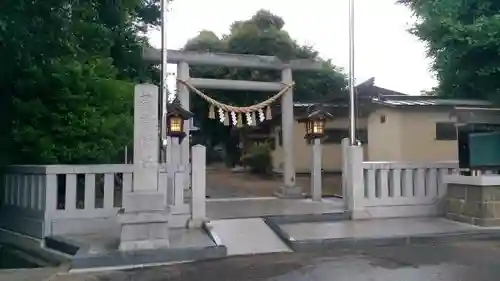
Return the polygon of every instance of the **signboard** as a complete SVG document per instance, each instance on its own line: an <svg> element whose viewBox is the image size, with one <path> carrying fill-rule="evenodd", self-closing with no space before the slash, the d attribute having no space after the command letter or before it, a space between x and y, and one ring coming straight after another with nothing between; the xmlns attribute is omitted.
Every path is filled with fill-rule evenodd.
<svg viewBox="0 0 500 281"><path fill-rule="evenodd" d="M487 132L469 133L469 162L470 168L474 169L481 168L500 168L500 131L495 131L493 132Z"/></svg>

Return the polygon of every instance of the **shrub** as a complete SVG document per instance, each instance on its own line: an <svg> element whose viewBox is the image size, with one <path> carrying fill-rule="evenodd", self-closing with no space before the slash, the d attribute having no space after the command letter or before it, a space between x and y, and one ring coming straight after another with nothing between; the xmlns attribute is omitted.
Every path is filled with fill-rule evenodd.
<svg viewBox="0 0 500 281"><path fill-rule="evenodd" d="M253 144L248 150L242 157L241 160L244 166L250 168L250 172L256 174L263 175L267 175L271 174L272 170L272 159L270 145L266 143L261 144Z"/></svg>

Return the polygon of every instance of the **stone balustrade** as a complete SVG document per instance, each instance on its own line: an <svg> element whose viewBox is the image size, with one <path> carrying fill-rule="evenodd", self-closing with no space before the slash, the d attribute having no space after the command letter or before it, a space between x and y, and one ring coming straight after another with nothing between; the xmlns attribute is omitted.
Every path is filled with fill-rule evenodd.
<svg viewBox="0 0 500 281"><path fill-rule="evenodd" d="M418 216L437 215L443 212L442 205L442 201L446 193L446 184L443 183L443 177L452 173L458 168L458 163L453 161L448 162L421 163L387 162L363 162L363 181L364 191L361 200L361 205L371 217L399 217Z"/></svg>
<svg viewBox="0 0 500 281"><path fill-rule="evenodd" d="M458 173L458 161L431 162L427 163L379 161L364 161L362 147L350 147L347 139L342 142L344 156L343 161L343 191L346 196L346 208L351 211L354 219L430 216L440 215L444 214L444 198L447 192L443 179L446 175Z"/></svg>
<svg viewBox="0 0 500 281"><path fill-rule="evenodd" d="M25 165L9 167L3 177L2 206L0 210L0 227L32 237L40 239L46 236L68 234L81 234L118 229L117 213L121 210L124 195L133 190L133 164L108 164L104 165ZM188 205L187 213L177 214L182 216L182 223L177 218L177 226L187 225L189 219L193 219L189 208L191 203L184 194L184 173L188 171L180 170L168 175L166 165L161 165L158 172L160 191L168 193L166 205L175 210L177 205ZM192 188L196 203L194 216L199 221L205 214L204 206L205 188L205 161L204 154L206 149L202 146L194 146L193 156L196 167L192 176L196 178L192 183L198 187ZM201 156L201 161L197 160Z"/></svg>

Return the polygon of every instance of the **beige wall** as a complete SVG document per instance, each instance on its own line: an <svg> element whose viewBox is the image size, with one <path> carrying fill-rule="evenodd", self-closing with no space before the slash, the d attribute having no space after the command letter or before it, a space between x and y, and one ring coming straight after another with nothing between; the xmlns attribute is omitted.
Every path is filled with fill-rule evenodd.
<svg viewBox="0 0 500 281"><path fill-rule="evenodd" d="M401 114L402 131L402 144L403 158L407 161L437 161L458 160L458 146L457 141L435 140L435 122L454 122L455 120L450 117L450 111L445 109L437 110L422 109L408 112Z"/></svg>
<svg viewBox="0 0 500 281"><path fill-rule="evenodd" d="M396 110L388 108L381 108L370 114L368 120L368 161L403 161L403 153L401 144L402 138L402 113ZM385 122L380 121L385 116Z"/></svg>
<svg viewBox="0 0 500 281"><path fill-rule="evenodd" d="M311 153L311 147L304 138L305 134L305 128L303 123L294 122L294 146L295 156L294 154L296 172L301 173L310 171ZM322 145L322 166L325 171L340 171L342 166L341 159L341 144L331 144L330 143ZM273 160L273 167L281 171L283 163L283 149L279 144L277 130L275 134L276 140L276 149L272 152ZM348 118L341 118L330 121L325 124L325 128L335 128L348 129ZM367 120L364 118L358 120L358 128L366 128L367 124ZM365 147L365 156L369 150Z"/></svg>
<svg viewBox="0 0 500 281"><path fill-rule="evenodd" d="M381 108L370 114L368 121L369 151L369 161L401 161L428 162L453 160L457 159L457 141L435 140L435 126L436 122L455 122L450 116L450 109L424 108L419 108L411 108L399 109ZM385 116L385 122L381 122L381 116Z"/></svg>
<svg viewBox="0 0 500 281"><path fill-rule="evenodd" d="M435 139L435 122L455 122L450 117L450 109L426 108L412 108L396 109L384 107L376 110L370 114L368 118L358 120L358 128L368 128L368 143L364 144L365 152L365 160L370 161L406 161L425 162L457 160L457 141L444 141ZM305 133L304 124L295 122L294 127L294 154L296 172L310 172L311 148L304 138ZM341 144L323 144L322 157L324 171L341 171ZM276 147L273 153L273 167L281 171L283 163L283 150L278 141L278 128L276 128ZM326 123L326 128L348 128L348 118L339 118ZM385 116L385 122L381 122L381 116Z"/></svg>

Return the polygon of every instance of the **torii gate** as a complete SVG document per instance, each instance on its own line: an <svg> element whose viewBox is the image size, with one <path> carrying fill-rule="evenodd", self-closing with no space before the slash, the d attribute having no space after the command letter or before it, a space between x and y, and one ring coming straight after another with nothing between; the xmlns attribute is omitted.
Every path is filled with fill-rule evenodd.
<svg viewBox="0 0 500 281"><path fill-rule="evenodd" d="M311 71L317 71L324 68L321 62L309 59L292 60L285 62L274 56L219 53L206 53L171 50L167 50L168 63L177 64L177 78L181 81L188 81L193 87L208 89L238 90L243 91L247 90L260 91L279 91L288 85L293 85L292 70ZM293 89L289 87L281 99L282 119L282 131L284 159L284 171L283 176L284 184L278 192L280 197L293 197L300 196L302 191L296 184L296 179L294 159L294 122ZM190 77L190 65L202 65L231 67L281 70L281 82L271 82L236 80L194 78ZM180 102L183 107L189 110L190 106L190 94L189 89L184 83L177 81L177 88ZM189 138L184 138L180 144L181 158L181 163L188 171L190 155ZM143 53L143 57L146 62L161 64L161 51L153 48L146 48ZM186 121L184 126L185 132L189 137L190 122ZM184 182L189 183L189 179Z"/></svg>

